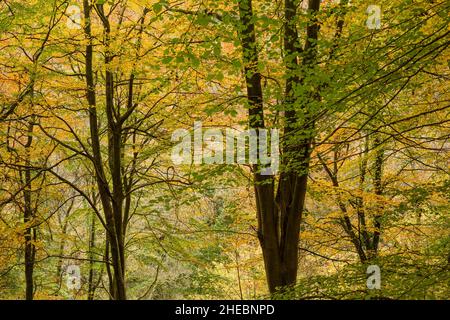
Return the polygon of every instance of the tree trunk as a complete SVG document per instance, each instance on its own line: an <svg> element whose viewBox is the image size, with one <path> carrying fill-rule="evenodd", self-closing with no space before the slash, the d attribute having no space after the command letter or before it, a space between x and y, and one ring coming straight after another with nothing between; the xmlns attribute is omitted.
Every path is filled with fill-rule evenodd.
<svg viewBox="0 0 450 320"><path fill-rule="evenodd" d="M121 174L121 128L120 124L114 121L113 109L114 105L113 96L113 77L111 71L107 69L105 72L106 76L105 90L106 96L106 104L108 127L108 161L112 178L112 193L107 180L103 164L99 138L98 119L96 109L96 97L94 80L93 75L93 47L91 37L91 24L90 13L92 8L88 0L83 1L85 20L85 25L84 27L85 35L89 42L86 48L86 75L87 97L89 107L90 137L92 141L93 164L95 169L95 176L100 198L102 205L106 223L107 236L109 241L113 270L113 279L111 296L117 300L126 300L125 279L124 281L125 271L124 240L122 226L122 212L123 198ZM105 32L105 44L106 48L105 63L108 64L112 59L108 50L110 31L109 23L103 12L103 5L97 4L97 11L102 21Z"/></svg>
<svg viewBox="0 0 450 320"><path fill-rule="evenodd" d="M25 146L25 168L23 173L24 177L24 182L25 187L23 191L24 203L24 222L26 226L24 234L25 244L25 272L26 292L25 294L26 300L33 300L34 292L33 274L34 270L36 249L34 243L36 239L36 230L31 224L33 223L34 215L31 196L31 185L32 181L31 174L31 161L30 150L33 139L33 125L31 122L28 126L28 135L27 142Z"/></svg>
<svg viewBox="0 0 450 320"><path fill-rule="evenodd" d="M92 216L90 228L89 249L89 259L90 257L89 266L88 287L88 295L87 299L90 300L94 300L95 289L96 289L94 281L94 254L93 250L95 249L95 238L96 216L93 212Z"/></svg>
<svg viewBox="0 0 450 320"><path fill-rule="evenodd" d="M303 126L300 133L306 137L297 141L291 137L299 119L294 106L296 101L295 86L303 85L301 79L294 75L298 65L297 55L299 54L298 39L295 23L297 1L285 0L285 16L286 20L285 31L286 69L288 76L286 83L286 100L284 137L287 141L283 146L283 170L279 177L278 188L275 196L274 183L274 177L261 175L257 165L253 166L258 225L258 236L263 254L266 276L269 290L272 294L280 287L292 286L296 283L298 263L298 245L300 229L301 215L304 207L312 130L312 124L307 117L303 120ZM265 128L263 96L261 81L261 75L258 70L258 53L251 0L240 0L239 5L240 21L241 25L240 36L242 45L245 76L247 91L249 127L257 130ZM305 45L305 54L304 62L308 64L314 64L316 54L314 42L308 40ZM317 39L318 27L315 22L307 30L309 39ZM318 12L320 1L310 1L310 9ZM307 106L303 106L302 114L308 114Z"/></svg>

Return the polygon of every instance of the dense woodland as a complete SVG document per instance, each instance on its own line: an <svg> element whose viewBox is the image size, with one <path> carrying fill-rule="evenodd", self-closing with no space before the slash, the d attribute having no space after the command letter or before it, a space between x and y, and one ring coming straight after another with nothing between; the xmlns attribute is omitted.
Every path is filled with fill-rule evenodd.
<svg viewBox="0 0 450 320"><path fill-rule="evenodd" d="M445 0L380 0L0 0L0 299L141 299L450 299L450 88L450 3ZM201 122L204 129L279 129L279 170L271 175L262 175L262 164L172 163L173 132L182 128L192 133L195 122ZM377 289L368 287L368 266L379 266L381 285Z"/></svg>

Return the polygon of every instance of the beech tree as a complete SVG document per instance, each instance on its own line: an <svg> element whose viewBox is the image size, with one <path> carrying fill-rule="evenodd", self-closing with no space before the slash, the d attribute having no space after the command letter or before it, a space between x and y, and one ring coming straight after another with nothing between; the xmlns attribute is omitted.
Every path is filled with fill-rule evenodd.
<svg viewBox="0 0 450 320"><path fill-rule="evenodd" d="M446 299L448 290L449 246L448 104L450 8L446 2L379 1L376 5L365 1L276 0L188 1L67 0L45 1L3 0L0 9L0 298L9 299L278 299ZM269 167L260 154L268 143L276 145L277 137L263 134L279 129L279 168ZM367 267L378 266L383 278L379 291L367 287ZM183 162L172 159L181 138ZM226 132L245 133L234 137L231 150ZM276 147L267 154L275 157Z"/></svg>

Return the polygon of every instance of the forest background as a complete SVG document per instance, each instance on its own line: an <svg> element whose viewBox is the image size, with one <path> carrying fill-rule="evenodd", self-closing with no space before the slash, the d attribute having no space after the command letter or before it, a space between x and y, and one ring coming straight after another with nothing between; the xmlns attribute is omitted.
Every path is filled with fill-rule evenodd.
<svg viewBox="0 0 450 320"><path fill-rule="evenodd" d="M179 0L1 0L0 5L0 299L257 299L270 297L284 299L448 299L450 274L449 155L450 2L446 1L386 0L379 1L347 0ZM191 132L195 121L200 121L205 129L280 129L280 170L273 175L261 175L262 164L173 164L174 132L182 128ZM370 288L368 268L380 277L380 287Z"/></svg>

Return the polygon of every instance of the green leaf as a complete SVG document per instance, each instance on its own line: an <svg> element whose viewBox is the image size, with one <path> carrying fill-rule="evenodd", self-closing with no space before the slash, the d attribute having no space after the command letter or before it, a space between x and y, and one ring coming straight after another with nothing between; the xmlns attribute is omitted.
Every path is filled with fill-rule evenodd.
<svg viewBox="0 0 450 320"><path fill-rule="evenodd" d="M158 2L159 3L155 3L152 7L153 11L157 14L162 11L163 5L162 3Z"/></svg>
<svg viewBox="0 0 450 320"><path fill-rule="evenodd" d="M168 64L174 59L172 58L174 57L166 56L162 59L162 63L164 64Z"/></svg>

